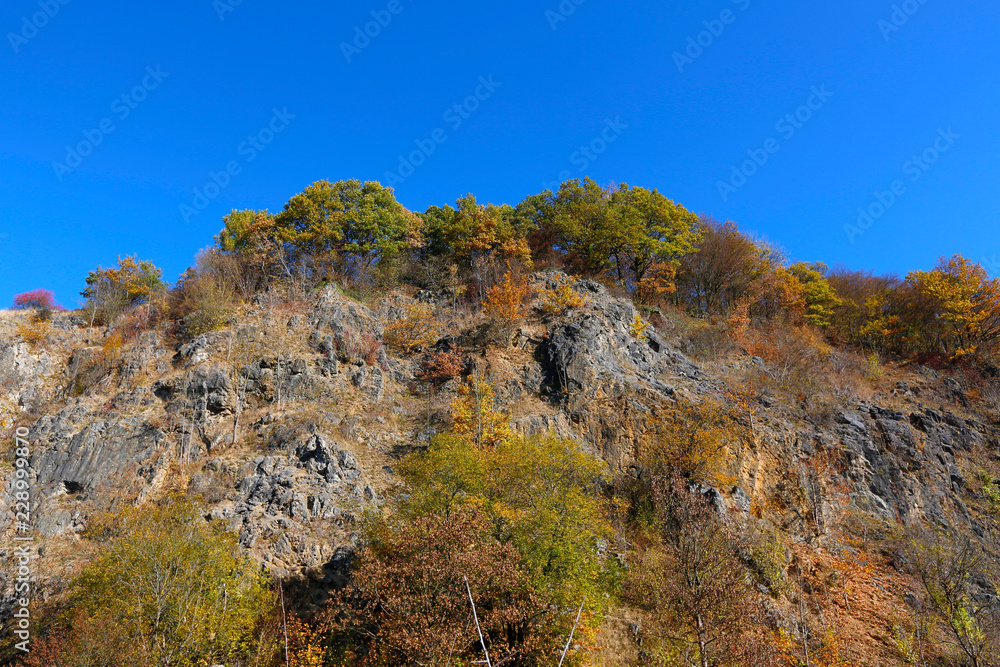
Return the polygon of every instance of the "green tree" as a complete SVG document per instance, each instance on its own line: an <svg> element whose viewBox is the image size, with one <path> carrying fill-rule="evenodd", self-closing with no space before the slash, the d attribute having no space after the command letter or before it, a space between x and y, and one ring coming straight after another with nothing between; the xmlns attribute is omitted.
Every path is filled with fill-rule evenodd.
<svg viewBox="0 0 1000 667"><path fill-rule="evenodd" d="M799 290L805 303L804 319L813 325L825 328L831 326L836 308L841 304L833 287L826 278L827 269L826 265L819 263L809 264L801 262L791 265L788 269L789 273L797 279L801 286Z"/></svg>
<svg viewBox="0 0 1000 667"><path fill-rule="evenodd" d="M392 260L407 247L419 245L421 241L420 220L396 201L392 190L376 182L362 182L357 179L336 182L318 181L290 200L275 220L278 238L291 246L295 255L313 258L320 274L330 278L338 268L358 276L366 275L377 262Z"/></svg>
<svg viewBox="0 0 1000 667"><path fill-rule="evenodd" d="M416 516L426 513L448 514L472 507L485 512L490 518L496 539L517 549L535 589L551 600L568 608L577 605L586 597L592 605L598 604L613 574L598 548L598 544L610 540L612 533L598 489L604 474L603 466L594 458L582 452L575 442L550 435L527 438L512 436L498 440L494 447L477 448L475 438L450 434L438 437L426 454L408 462L404 472L413 492L403 511Z"/></svg>
<svg viewBox="0 0 1000 667"><path fill-rule="evenodd" d="M611 256L608 251L609 245L606 232L611 228L609 205L610 193L590 178L582 180L575 179L564 182L551 198L552 220L557 244L562 250L571 269L589 275L602 274L611 268Z"/></svg>
<svg viewBox="0 0 1000 667"><path fill-rule="evenodd" d="M155 297L163 293L166 286L162 278L162 270L154 265L151 261L139 260L134 256L119 257L117 267L105 268L99 267L89 273L86 279L87 288L81 293L86 299L86 309L91 312L92 322L107 323L126 311L138 305L150 303Z"/></svg>
<svg viewBox="0 0 1000 667"><path fill-rule="evenodd" d="M490 261L497 263L507 260L530 262L530 253L525 237L515 225L514 209L507 205L479 204L474 195L470 194L456 201L456 209L449 206L442 208L432 207L423 215L431 251L450 254L467 267L472 268L479 262Z"/></svg>
<svg viewBox="0 0 1000 667"><path fill-rule="evenodd" d="M681 257L694 251L700 236L698 229L698 217L654 190L622 184L610 197L610 214L599 230L602 240L598 243L614 261L619 282L633 288L644 281L657 266L674 264Z"/></svg>

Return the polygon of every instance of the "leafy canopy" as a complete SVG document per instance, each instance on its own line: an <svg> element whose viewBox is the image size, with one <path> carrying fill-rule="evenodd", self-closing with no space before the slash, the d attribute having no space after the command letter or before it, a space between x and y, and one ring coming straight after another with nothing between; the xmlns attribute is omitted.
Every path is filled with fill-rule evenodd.
<svg viewBox="0 0 1000 667"><path fill-rule="evenodd" d="M496 540L515 546L530 574L530 579L540 592L568 608L579 604L585 596L594 605L610 580L608 566L599 551L599 545L610 539L612 532L598 489L604 478L604 465L580 450L576 442L549 434L530 438L513 435L508 425L509 416L495 410L491 392L480 384L478 389L470 389L455 402L455 432L437 437L427 453L409 461L403 471L413 491L402 512L418 516L425 513L448 514L465 509L476 509L488 515Z"/></svg>
<svg viewBox="0 0 1000 667"><path fill-rule="evenodd" d="M249 649L251 632L270 598L265 576L248 557L239 554L236 538L217 523L206 523L200 508L185 497L175 496L163 504L149 507L129 507L117 515L100 517L90 531L104 549L73 583L73 606L93 618L115 618L114 626L106 629L134 648L133 663L183 667L220 663L237 656Z"/></svg>

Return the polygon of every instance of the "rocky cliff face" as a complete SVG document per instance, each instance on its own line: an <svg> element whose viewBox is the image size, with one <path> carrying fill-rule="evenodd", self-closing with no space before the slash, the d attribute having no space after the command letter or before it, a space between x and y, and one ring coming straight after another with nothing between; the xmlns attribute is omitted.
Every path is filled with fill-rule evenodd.
<svg viewBox="0 0 1000 667"><path fill-rule="evenodd" d="M276 573L328 584L341 579L357 542L358 517L381 504L398 483L391 469L399 455L423 444L446 423L448 386L437 399L428 396L418 378L420 359L389 354L382 344L384 326L417 300L397 294L370 310L329 287L310 304L276 310L261 300L232 328L177 344L162 330L139 336L99 382L81 385L102 350L87 344L88 331L67 320L47 350L33 351L0 330L0 388L30 431L32 484L38 501L37 530L49 547L38 566L43 585L58 590L63 560L92 512L111 506L115 499L143 500L178 489L203 496L212 516L224 520L250 554ZM751 441L732 444L733 482L709 491L722 511L742 513L782 527L809 548L832 548L849 498L850 510L876 520L921 521L980 532L979 518L970 504L967 458L972 451L997 456L998 431L986 419L963 406L967 399L953 380L920 368L892 390L863 400L848 396L822 419L775 395L754 397ZM485 355L472 348L480 321L448 313L448 295L417 294L421 303L440 303L446 325L439 348L466 343L466 372L488 376L518 430L529 433L551 430L578 439L619 475L636 474L635 450L658 406L722 396L734 376L748 369L768 371L761 360L735 354L724 360L697 364L680 352L683 332L667 323L642 338L631 329L638 312L630 301L614 297L599 283L583 280L572 284L586 304L561 316L544 315L538 303L511 350ZM0 532L12 531L11 467L1 470L7 491L0 496ZM555 286L569 280L560 273L534 275L535 287Z"/></svg>

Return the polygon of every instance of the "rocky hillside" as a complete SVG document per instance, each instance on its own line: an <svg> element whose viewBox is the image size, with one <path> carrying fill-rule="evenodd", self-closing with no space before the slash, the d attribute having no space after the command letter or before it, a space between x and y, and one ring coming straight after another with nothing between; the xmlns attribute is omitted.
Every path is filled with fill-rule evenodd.
<svg viewBox="0 0 1000 667"><path fill-rule="evenodd" d="M740 435L727 442L722 468L698 488L719 514L777 537L773 587L761 585L772 625L791 639L837 626L841 657L860 664L907 665L899 645L901 618L912 618L919 584L890 542L906 526L923 526L986 538L997 520L982 481L1000 465L996 419L956 376L911 364L890 364L868 373L856 354L842 350L800 359L792 370L715 340L708 324L677 314L644 312L599 283L549 271L530 277L536 296L507 348L486 345L483 314L453 307L453 293L403 290L364 306L332 286L294 300L262 294L227 327L185 341L168 324L123 339L72 314L56 314L49 340L33 347L14 334L25 314L7 312L0 321L0 385L8 418L27 429L39 556L35 569L41 596L57 600L93 550L83 533L94 515L180 492L202 497L210 517L221 519L250 556L297 591L295 605L307 611L348 580L353 556L362 545L361 520L405 491L398 464L449 427L449 406L458 386L471 376L489 381L514 430L525 435L551 432L574 439L606 464L609 479L622 486L647 474L640 452L658 413L674 406L731 405ZM593 664L630 664L641 656L645 631L635 610L622 603L604 619L605 648ZM434 343L407 351L386 344L386 328L406 318L416 304L430 307L438 324ZM1 474L0 529L7 538L16 535L12 429ZM461 351L460 376L438 387L422 380L423 361L431 350ZM584 303L561 314L547 314L538 293L568 283ZM4 609L13 610L13 564L0 570ZM995 601L996 592L983 578L975 594ZM632 545L625 537L616 549L626 562ZM811 382L794 383L801 374L813 374Z"/></svg>

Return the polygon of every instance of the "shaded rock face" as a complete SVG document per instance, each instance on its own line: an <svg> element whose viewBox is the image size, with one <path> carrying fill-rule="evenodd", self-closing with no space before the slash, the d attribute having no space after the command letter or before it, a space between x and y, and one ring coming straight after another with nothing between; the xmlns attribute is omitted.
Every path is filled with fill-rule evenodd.
<svg viewBox="0 0 1000 667"><path fill-rule="evenodd" d="M868 411L845 411L840 414L830 442L844 449L849 466L848 475L853 487L851 498L855 505L880 518L908 523L914 520L925 519L941 527L950 527L956 519L970 526L972 518L960 497L964 482L957 466L955 454L986 443L985 425L963 420L954 415L929 409L908 415L876 406L868 406Z"/></svg>
<svg viewBox="0 0 1000 667"><path fill-rule="evenodd" d="M219 367L207 368L209 369L198 368L181 377L155 383L151 389L156 397L168 404L168 411L174 411L193 406L196 411L194 420L201 423L210 415L218 415L231 412L233 408L232 397L232 383L227 373Z"/></svg>
<svg viewBox="0 0 1000 667"><path fill-rule="evenodd" d="M565 322L555 327L535 353L546 373L547 390L576 426L577 436L592 444L608 462L622 470L629 465L635 440L644 433L651 410L656 406L675 399L674 377L700 381L703 375L698 367L666 343L652 327L643 338L637 338L632 331L637 312L631 301L610 297L603 286L592 281L577 281L573 287L590 302L589 312L570 315Z"/></svg>
<svg viewBox="0 0 1000 667"><path fill-rule="evenodd" d="M64 495L86 497L93 493L138 485L146 487L154 483L157 473L164 471L167 460L164 432L133 416L121 419L111 416L102 419L78 406L72 406L55 415L43 417L31 427L28 438L32 451L30 462L35 503L41 507L36 514L37 529L42 536L54 536L82 528L84 518L78 508L57 501Z"/></svg>

